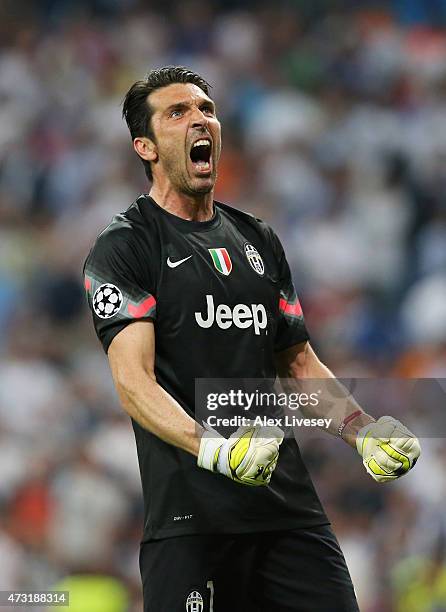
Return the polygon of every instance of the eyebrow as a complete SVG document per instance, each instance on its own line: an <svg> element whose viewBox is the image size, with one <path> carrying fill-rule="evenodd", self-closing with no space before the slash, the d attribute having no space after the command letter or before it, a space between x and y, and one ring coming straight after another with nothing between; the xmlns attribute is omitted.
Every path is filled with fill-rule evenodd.
<svg viewBox="0 0 446 612"><path fill-rule="evenodd" d="M191 106L190 102L186 101L180 101L170 105L170 106L165 109L165 113L168 113L170 111L179 109L188 108ZM199 107L206 105L210 106L215 112L215 103L210 99L202 99L199 103Z"/></svg>

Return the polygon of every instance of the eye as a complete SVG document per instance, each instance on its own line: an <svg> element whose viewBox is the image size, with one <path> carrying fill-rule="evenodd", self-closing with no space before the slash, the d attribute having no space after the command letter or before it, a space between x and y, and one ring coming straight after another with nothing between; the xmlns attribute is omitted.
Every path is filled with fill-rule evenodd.
<svg viewBox="0 0 446 612"><path fill-rule="evenodd" d="M215 115L214 114L214 108L210 105L206 104L201 107L201 111L205 114Z"/></svg>
<svg viewBox="0 0 446 612"><path fill-rule="evenodd" d="M169 113L169 117L174 118L178 118L182 116L183 115L183 111L179 109L174 109Z"/></svg>

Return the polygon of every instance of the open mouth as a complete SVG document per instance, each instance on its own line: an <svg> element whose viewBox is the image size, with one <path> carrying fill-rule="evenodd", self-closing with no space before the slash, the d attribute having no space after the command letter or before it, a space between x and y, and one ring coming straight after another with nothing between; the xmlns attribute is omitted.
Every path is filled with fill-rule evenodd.
<svg viewBox="0 0 446 612"><path fill-rule="evenodd" d="M204 138L199 140L194 143L190 152L190 158L193 163L195 168L202 172L209 171L211 166L210 162L211 156L211 152L212 148L210 139Z"/></svg>

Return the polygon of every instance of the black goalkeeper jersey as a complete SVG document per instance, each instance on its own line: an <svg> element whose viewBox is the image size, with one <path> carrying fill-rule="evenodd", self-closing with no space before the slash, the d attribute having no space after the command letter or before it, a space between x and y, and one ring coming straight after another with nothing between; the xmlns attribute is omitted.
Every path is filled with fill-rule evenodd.
<svg viewBox="0 0 446 612"><path fill-rule="evenodd" d="M213 219L203 222L186 221L167 212L146 195L141 195L124 213L116 215L109 226L100 234L85 263L85 285L96 331L105 351L118 333L135 320L153 320L155 328L155 373L157 382L195 419L195 379L275 378L274 352L307 340L308 336L283 249L278 238L266 224L250 215L215 201ZM133 421L143 490L145 511L144 540L194 533L236 533L302 527L328 523L294 440L286 438L281 446L277 467L268 487L247 487L196 466L196 457L162 441Z"/></svg>

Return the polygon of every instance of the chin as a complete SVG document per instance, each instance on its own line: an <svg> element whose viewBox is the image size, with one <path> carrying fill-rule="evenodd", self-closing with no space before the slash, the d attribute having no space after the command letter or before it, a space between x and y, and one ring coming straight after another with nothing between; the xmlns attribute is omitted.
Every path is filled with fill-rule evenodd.
<svg viewBox="0 0 446 612"><path fill-rule="evenodd" d="M188 185L188 190L191 195L202 195L210 193L214 189L215 183L215 179L212 177L208 177L210 178L204 180L202 179L193 182L192 184Z"/></svg>

